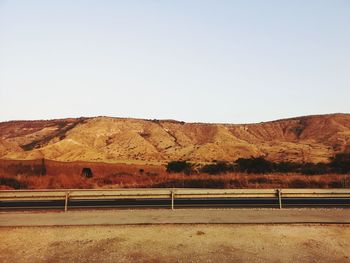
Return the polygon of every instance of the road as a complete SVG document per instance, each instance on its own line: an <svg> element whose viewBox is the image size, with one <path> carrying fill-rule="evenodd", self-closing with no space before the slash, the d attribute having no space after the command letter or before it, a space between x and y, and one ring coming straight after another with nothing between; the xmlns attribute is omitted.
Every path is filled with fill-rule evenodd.
<svg viewBox="0 0 350 263"><path fill-rule="evenodd" d="M175 208L279 208L279 203L277 198L202 198L200 199L176 199L174 203ZM171 200L167 199L116 199L114 200L70 200L68 204L69 210L82 208L86 209L91 208L171 208ZM282 205L285 208L350 208L350 198L283 198ZM0 209L3 211L41 209L63 209L65 203L63 201L0 201Z"/></svg>

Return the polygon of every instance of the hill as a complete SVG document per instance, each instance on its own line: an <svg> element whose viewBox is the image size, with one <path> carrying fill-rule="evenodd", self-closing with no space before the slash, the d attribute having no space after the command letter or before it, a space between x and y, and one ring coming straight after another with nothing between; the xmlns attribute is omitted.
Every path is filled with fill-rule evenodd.
<svg viewBox="0 0 350 263"><path fill-rule="evenodd" d="M170 160L187 160L197 162L210 162L214 160L223 160L232 161L240 157L261 156L273 161L326 162L336 153L350 151L350 114L330 114L328 115L307 116L253 124L221 124L187 123L170 120L149 120L122 118L103 117L32 121L12 121L0 123L0 159L38 159L42 158L60 161L88 161L124 163L164 163Z"/></svg>

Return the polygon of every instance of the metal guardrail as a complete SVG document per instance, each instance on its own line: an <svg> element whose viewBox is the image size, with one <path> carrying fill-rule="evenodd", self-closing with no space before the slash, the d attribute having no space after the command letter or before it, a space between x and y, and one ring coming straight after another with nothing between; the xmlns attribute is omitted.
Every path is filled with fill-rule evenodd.
<svg viewBox="0 0 350 263"><path fill-rule="evenodd" d="M171 200L171 208L174 209L174 199L208 198L206 199L215 198L278 198L279 202L279 207L282 208L282 198L350 198L350 189L188 189L176 188L170 189L166 189L88 189L84 190L78 189L46 190L4 190L0 191L0 201L32 201L45 200L50 201L61 200L65 200L65 211L68 211L69 200L99 200L122 199L158 199L162 198Z"/></svg>

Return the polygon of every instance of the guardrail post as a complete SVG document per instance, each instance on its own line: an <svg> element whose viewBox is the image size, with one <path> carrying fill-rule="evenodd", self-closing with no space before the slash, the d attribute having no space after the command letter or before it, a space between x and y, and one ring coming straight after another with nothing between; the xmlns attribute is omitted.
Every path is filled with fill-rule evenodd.
<svg viewBox="0 0 350 263"><path fill-rule="evenodd" d="M174 204L175 192L173 189L171 192L171 209L174 210Z"/></svg>
<svg viewBox="0 0 350 263"><path fill-rule="evenodd" d="M67 192L66 192L65 199L65 213L68 209L68 207L69 195L71 193Z"/></svg>
<svg viewBox="0 0 350 263"><path fill-rule="evenodd" d="M281 189L277 189L278 198L279 202L279 208L282 209L282 190Z"/></svg>

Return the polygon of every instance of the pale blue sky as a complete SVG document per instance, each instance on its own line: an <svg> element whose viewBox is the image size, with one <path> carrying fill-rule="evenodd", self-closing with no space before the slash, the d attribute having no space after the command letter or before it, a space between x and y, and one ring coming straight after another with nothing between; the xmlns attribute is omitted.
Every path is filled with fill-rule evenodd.
<svg viewBox="0 0 350 263"><path fill-rule="evenodd" d="M187 121L242 123L264 121L302 115L342 112L350 113L350 0L257 1L188 0L180 1L132 1L32 1L0 0L0 121L18 119L44 119L103 115L121 117L172 119Z"/></svg>

